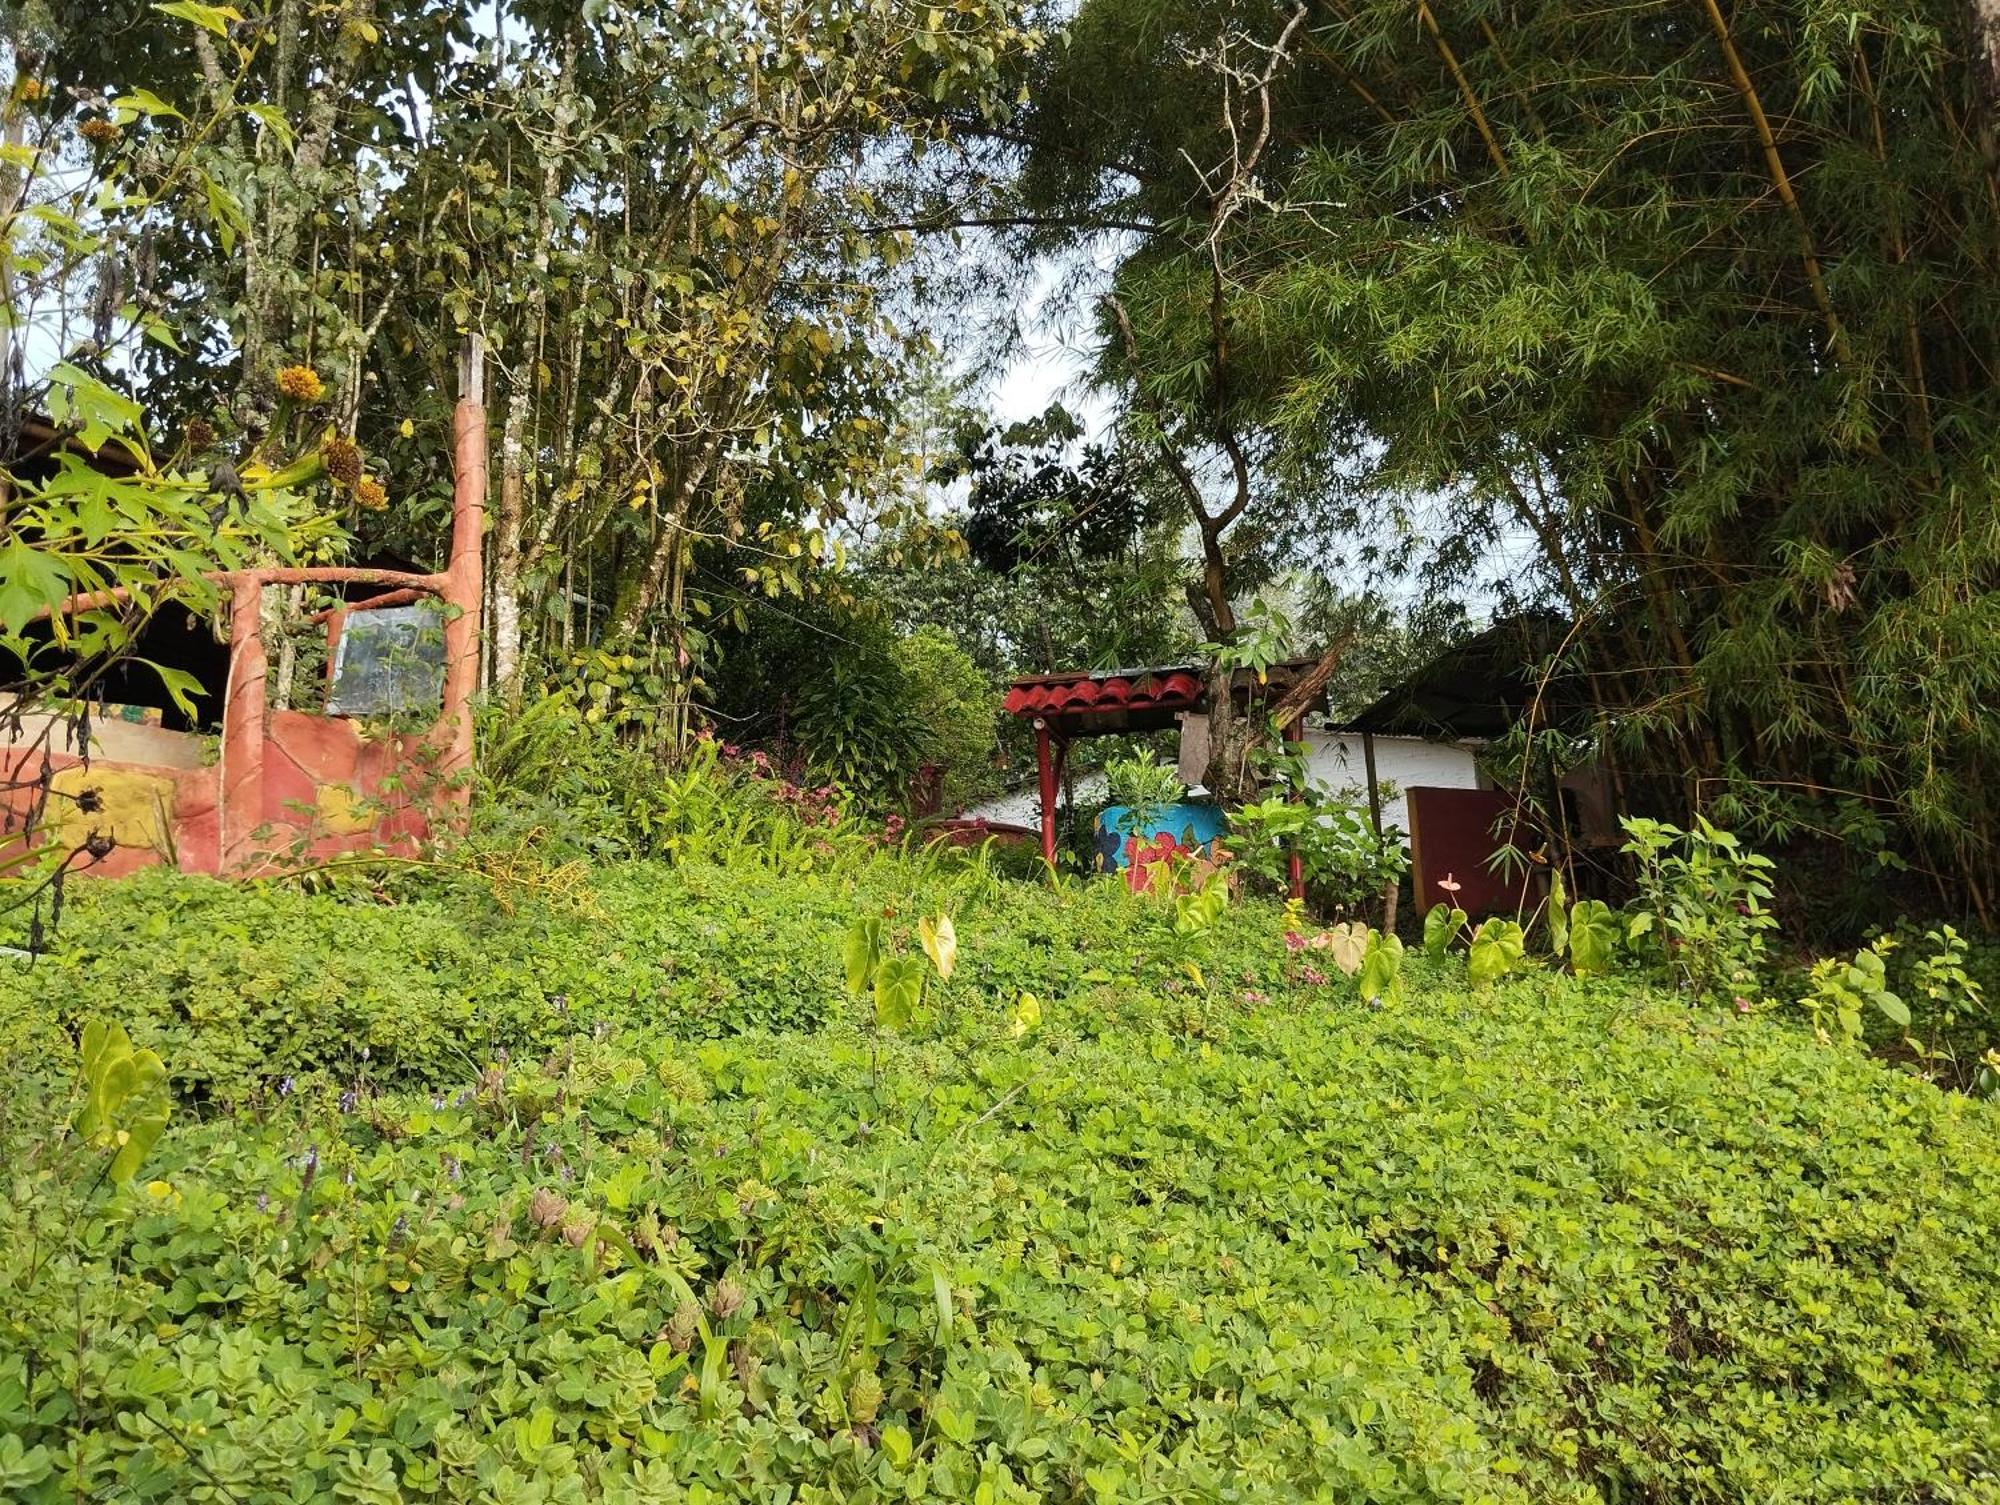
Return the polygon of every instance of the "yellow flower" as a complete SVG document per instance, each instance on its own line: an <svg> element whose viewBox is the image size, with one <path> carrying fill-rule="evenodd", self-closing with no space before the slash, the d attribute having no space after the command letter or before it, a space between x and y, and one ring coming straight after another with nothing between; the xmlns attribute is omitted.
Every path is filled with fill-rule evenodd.
<svg viewBox="0 0 2000 1505"><path fill-rule="evenodd" d="M388 504L388 496L386 490L378 480L371 476L364 476L353 488L355 500L360 507L366 510L383 510Z"/></svg>
<svg viewBox="0 0 2000 1505"><path fill-rule="evenodd" d="M294 365L281 368L277 374L276 383L279 392L287 398L304 403L316 403L322 399L325 390L323 381L313 367L302 365Z"/></svg>

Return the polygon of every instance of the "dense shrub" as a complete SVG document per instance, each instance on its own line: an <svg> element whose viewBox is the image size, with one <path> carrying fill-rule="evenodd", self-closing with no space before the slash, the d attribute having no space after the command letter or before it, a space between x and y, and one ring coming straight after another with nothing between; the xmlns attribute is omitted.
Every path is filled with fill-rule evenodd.
<svg viewBox="0 0 2000 1505"><path fill-rule="evenodd" d="M56 952L0 977L0 1498L554 1502L806 1499L1185 1500L2000 1500L2000 1112L1813 1039L1796 1012L1719 1011L1620 979L1559 977L1517 944L1506 966L1465 965L1447 944L1394 988L1347 981L1336 936L1285 935L1271 906L999 879L978 853L899 850L706 747L644 792L646 842L672 860L583 867L479 835L433 865L241 885L163 875L73 885ZM179 1110L136 1185L103 1185L100 1147L73 1136L72 1034L89 1017L114 1017L165 1058ZM955 919L956 952L906 1029L849 993L842 940L861 916L905 956L937 913Z"/></svg>
<svg viewBox="0 0 2000 1505"><path fill-rule="evenodd" d="M1530 975L1470 996L1434 983L1401 1008L1366 1009L1341 987L1292 990L1263 915L1219 943L1273 998L1231 980L1204 1001L1168 982L1135 941L1051 981L1040 1026L1014 1037L1012 992L1050 928L1105 920L1096 898L1026 896L963 922L949 1034L876 1038L844 1013L822 1030L681 1044L641 1016L568 1025L547 1051L431 1094L297 1095L260 1115L175 1124L136 1187L101 1196L71 1245L43 1243L67 1151L40 1142L50 1108L18 1074L0 1110L10 1182L0 1209L0 1433L8 1498L223 1499L638 1501L811 1499L1178 1500L1995 1499L2000 1446L2000 1116L1762 1019L1717 1016L1610 985ZM657 906L752 946L717 882ZM107 970L75 1001L112 1009L120 990ZM796 953L833 948L812 919Z"/></svg>
<svg viewBox="0 0 2000 1505"><path fill-rule="evenodd" d="M758 863L763 845L737 850L733 866L698 858L676 863L621 863L595 871L587 886L547 898L534 889L426 880L319 893L280 883L231 883L154 873L118 883L74 883L54 951L31 966L0 962L0 1017L46 1016L73 1030L91 1012L112 1008L140 1044L160 1051L187 1099L242 1102L290 1077L430 1087L463 1079L469 1063L502 1048L526 1054L603 1021L691 1041L756 1029L817 1029L840 1005L839 936L858 907L951 907L984 941L965 961L965 978L981 987L1061 996L1092 970L1124 965L1139 947L1171 944L1171 913L1102 885L1031 889L991 877L975 855L944 849L919 862L869 839L797 849L790 827L781 863ZM1218 943L1238 963L1266 945L1249 930L1233 930Z"/></svg>

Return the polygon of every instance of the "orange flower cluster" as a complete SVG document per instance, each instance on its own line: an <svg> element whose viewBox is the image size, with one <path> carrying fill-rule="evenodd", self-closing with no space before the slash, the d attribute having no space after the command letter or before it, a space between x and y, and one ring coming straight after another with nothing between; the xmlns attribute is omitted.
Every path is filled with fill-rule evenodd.
<svg viewBox="0 0 2000 1505"><path fill-rule="evenodd" d="M281 395L294 401L305 403L315 403L321 400L325 391L323 380L311 366L293 365L278 370L275 383Z"/></svg>

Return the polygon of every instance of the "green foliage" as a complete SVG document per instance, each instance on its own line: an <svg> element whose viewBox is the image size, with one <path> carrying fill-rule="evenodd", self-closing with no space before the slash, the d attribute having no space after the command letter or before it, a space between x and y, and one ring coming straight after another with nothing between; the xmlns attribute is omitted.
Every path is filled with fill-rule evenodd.
<svg viewBox="0 0 2000 1505"><path fill-rule="evenodd" d="M1393 830L1377 834L1365 809L1303 780L1270 798L1241 805L1230 811L1231 850L1241 865L1276 887L1288 883L1289 856L1298 853L1309 893L1318 901L1339 910L1373 901L1408 868L1407 854Z"/></svg>
<svg viewBox="0 0 2000 1505"><path fill-rule="evenodd" d="M1885 958L1894 945L1886 936L1855 954L1850 961L1835 957L1818 959L1811 968L1808 993L1800 1001L1823 1037L1827 1034L1826 1021L1829 1016L1840 1034L1851 1041L1862 1037L1864 1008L1872 1008L1904 1030L1912 1023L1909 1007L1890 989Z"/></svg>
<svg viewBox="0 0 2000 1505"><path fill-rule="evenodd" d="M1769 908L1771 860L1744 848L1739 838L1698 816L1693 829L1685 831L1663 822L1637 818L1620 818L1629 839L1621 849L1634 859L1638 893L1627 935L1675 985L1706 1001L1755 996L1765 959L1765 938L1777 923Z"/></svg>
<svg viewBox="0 0 2000 1505"><path fill-rule="evenodd" d="M948 982L956 964L957 944L955 927L948 914L920 919L917 929L924 960L894 952L883 915L870 913L857 915L847 929L841 948L848 993L872 995L874 1027L883 1030L908 1030L919 1022L929 974L925 960L941 982Z"/></svg>
<svg viewBox="0 0 2000 1505"><path fill-rule="evenodd" d="M940 796L954 812L992 787L998 700L974 662L942 632L929 627L899 638L878 615L830 617L839 638L814 642L765 665L749 684L760 702L748 727L782 754L792 750L811 776L834 782L875 811L900 806L910 797L926 769L937 769ZM770 718L774 702L786 710L781 720Z"/></svg>
<svg viewBox="0 0 2000 1505"><path fill-rule="evenodd" d="M939 771L938 794L946 814L956 814L997 788L996 754L999 699L972 658L949 634L935 627L921 627L896 639L894 656L905 686L904 707L909 719L901 730L902 756L914 760L917 769L932 767Z"/></svg>
<svg viewBox="0 0 2000 1505"><path fill-rule="evenodd" d="M1123 830L1129 833L1144 830L1167 807L1183 800L1187 792L1175 766L1159 762L1151 748L1142 747L1130 756L1108 758L1104 765L1108 805L1124 807Z"/></svg>
<svg viewBox="0 0 2000 1505"><path fill-rule="evenodd" d="M1482 988L1527 965L1526 938L1519 922L1495 917L1483 921L1473 933L1468 950L1467 975L1474 988Z"/></svg>
<svg viewBox="0 0 2000 1505"><path fill-rule="evenodd" d="M1578 901L1572 906L1566 927L1566 947L1572 968L1578 976L1606 975L1613 965L1622 928L1617 914L1602 900L1586 899Z"/></svg>
<svg viewBox="0 0 2000 1505"><path fill-rule="evenodd" d="M110 1154L106 1175L114 1185L131 1180L167 1125L171 1109L165 1068L158 1055L149 1050L135 1050L123 1026L93 1019L84 1025L79 1045L79 1077L84 1099L74 1129L91 1148Z"/></svg>
<svg viewBox="0 0 2000 1505"><path fill-rule="evenodd" d="M956 891L958 1025L875 1033L866 1001L795 1028L695 1040L674 997L604 1008L580 997L504 1061L480 1046L421 1089L384 1077L348 1111L306 1089L242 1114L183 1115L154 1147L150 1184L110 1188L67 1243L43 1234L62 1197L46 1095L67 1092L67 1066L8 1056L0 1079L0 1486L25 1505L113 1496L282 1500L613 1502L793 1498L1478 1501L1906 1498L1951 1487L1973 1500L2000 1440L2000 1335L1984 1317L2000 1284L2000 1226L1988 1188L2000 1156L1995 1110L1812 1043L1777 1019L1696 1012L1641 988L1541 973L1476 996L1425 975L1396 1008L1294 982L1269 908L1196 904L1215 962L1269 998L1211 1007L1154 966L1180 910L1111 885L976 893L957 875L893 857L827 882L688 865L595 875L607 916L586 937L735 983L765 977L768 956L798 955L823 997L842 995L838 938L855 914L919 913ZM171 879L80 894L77 930L116 935L147 907L164 918L113 970L64 972L9 995L0 1015L144 999L132 953L207 940L230 905L249 905L260 933L327 928L401 999L421 976L367 917L431 905L473 918L460 893L387 905ZM481 946L504 959L517 928L560 970L548 917L529 904L482 918Z"/></svg>
<svg viewBox="0 0 2000 1505"><path fill-rule="evenodd" d="M1468 915L1461 909L1441 902L1432 906L1425 916L1423 936L1423 943L1426 954L1434 962L1442 961L1450 945L1463 933L1468 922Z"/></svg>
<svg viewBox="0 0 2000 1505"><path fill-rule="evenodd" d="M1392 933L1379 932L1370 929L1355 980L1363 1000L1393 1005L1402 1003L1405 996L1401 967L1405 948L1401 939Z"/></svg>
<svg viewBox="0 0 2000 1505"><path fill-rule="evenodd" d="M1914 1014L1903 1038L1931 1079L1960 1088L2000 1094L2000 1028L1996 1028L1991 994L2000 987L2000 945L1971 943L1949 924L1927 930L1920 939L1910 935L1896 951L1903 967L1895 988Z"/></svg>

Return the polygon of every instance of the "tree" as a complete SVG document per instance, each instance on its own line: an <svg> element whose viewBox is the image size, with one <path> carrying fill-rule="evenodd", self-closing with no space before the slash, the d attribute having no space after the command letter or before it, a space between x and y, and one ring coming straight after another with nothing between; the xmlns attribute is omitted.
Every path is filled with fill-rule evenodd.
<svg viewBox="0 0 2000 1505"><path fill-rule="evenodd" d="M1596 729L1636 799L1789 833L1833 826L1853 804L1894 815L1943 894L1991 914L2000 877L1995 818L1979 792L2000 772L2000 655L1993 336L2000 298L1987 68L1962 8L1939 0L1892 0L1835 15L1794 0L1641 4L1609 15L1536 0L1491 0L1452 9L1350 0L1313 8L1268 87L1272 123L1241 206L1214 236L1214 121L1243 119L1243 40L1277 36L1286 15L1257 5L1086 0L1063 46L1047 50L1022 131L1034 144L1019 190L1048 219L1151 223L1116 274L1134 340L1107 332L1107 352L1139 350L1155 400L1199 386L1220 325L1230 334L1232 412L1276 498L1288 478L1336 478L1318 500L1356 531L1393 532L1414 498L1431 497L1447 524L1432 560L1457 589L1490 585L1504 605L1557 605L1578 624L1564 668L1588 686ZM1500 575L1499 544L1527 539L1530 567Z"/></svg>

